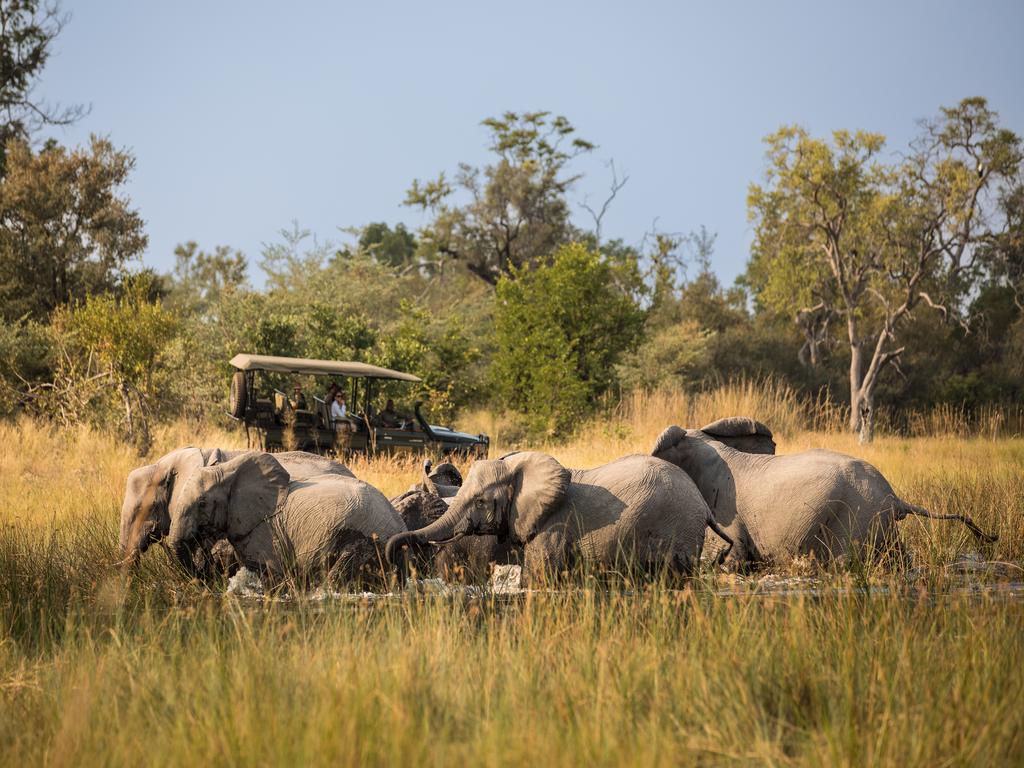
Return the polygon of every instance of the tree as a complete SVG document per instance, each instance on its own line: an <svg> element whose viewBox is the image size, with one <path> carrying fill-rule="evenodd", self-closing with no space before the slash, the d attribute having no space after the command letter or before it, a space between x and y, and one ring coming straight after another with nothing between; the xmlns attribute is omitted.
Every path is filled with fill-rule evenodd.
<svg viewBox="0 0 1024 768"><path fill-rule="evenodd" d="M383 222L375 222L364 227L360 232L358 244L360 249L371 256L378 262L389 266L398 268L405 267L411 264L417 249L417 244L415 236L405 228L405 224L399 223L393 229Z"/></svg>
<svg viewBox="0 0 1024 768"><path fill-rule="evenodd" d="M141 217L119 193L135 163L129 153L115 149L109 140L93 137L88 149L69 150L51 143L36 154L24 141L13 140L8 143L7 172L0 181L0 311L6 321L23 317L42 318L58 306L113 287L123 275L123 265L143 252L147 242Z"/></svg>
<svg viewBox="0 0 1024 768"><path fill-rule="evenodd" d="M423 381L414 388L415 397L427 399L431 416L438 419L448 419L475 397L478 384L474 366L481 354L468 336L461 318L456 315L441 319L433 318L424 308L404 299L399 306L399 322L380 336L371 360L376 364L417 374ZM410 392L408 384L380 382L381 397L408 397Z"/></svg>
<svg viewBox="0 0 1024 768"><path fill-rule="evenodd" d="M637 298L642 283L636 263L615 264L579 243L558 248L549 264L532 269L514 268L496 287L495 345L492 374L498 401L510 409L531 415L533 429L557 432L573 427L616 382L615 367L624 353L634 347L642 330L644 314Z"/></svg>
<svg viewBox="0 0 1024 768"><path fill-rule="evenodd" d="M880 377L888 367L897 367L906 347L900 335L915 311L923 306L939 312L948 320L962 319L964 302L979 278L982 247L1006 227L990 198L1020 172L1021 156L1019 137L997 125L997 116L982 98L967 98L955 107L942 109L940 118L924 123L922 133L905 158L887 165L879 158L885 139L876 133L836 131L831 142L813 138L799 127L787 127L768 137L768 184L751 186L748 204L755 227L755 241L747 278L760 305L797 318L812 350L811 361L831 318L842 319L851 355L849 373L852 428L864 443L873 439L875 393Z"/></svg>
<svg viewBox="0 0 1024 768"><path fill-rule="evenodd" d="M1019 311L1024 312L1024 179L1019 179L1014 185L1004 190L998 202L1006 223L1006 227L988 242L983 253L983 260L989 273L997 284L1005 285L1012 293L1014 302Z"/></svg>
<svg viewBox="0 0 1024 768"><path fill-rule="evenodd" d="M34 0L0 0L0 113L2 120L0 127L0 177L4 171L4 154L8 140L28 141L34 131L43 125L67 125L78 119L85 111L80 105L64 108L48 105L33 96L34 86L48 59L52 44L63 28L68 17L60 12L59 3Z"/></svg>
<svg viewBox="0 0 1024 768"><path fill-rule="evenodd" d="M594 148L593 144L575 135L575 129L566 118L545 112L522 113L506 112L502 117L483 120L490 133L490 149L497 157L496 162L481 169L461 163L453 186L442 173L436 180L424 183L414 180L404 203L430 212L434 220L422 231L421 240L432 249L438 259L460 259L475 275L492 285L512 271L542 261L573 236L565 193L580 176L565 172L571 159ZM470 200L460 206L449 201L457 189L467 194Z"/></svg>
<svg viewBox="0 0 1024 768"><path fill-rule="evenodd" d="M174 251L176 262L174 270L170 276L172 303L188 312L203 313L218 302L224 294L231 293L246 288L248 261L241 251L234 251L228 246L216 246L211 254L201 250L194 240L177 246Z"/></svg>
<svg viewBox="0 0 1024 768"><path fill-rule="evenodd" d="M90 296L81 305L61 308L54 317L53 326L63 345L56 388L61 393L60 399L66 403L63 393L84 388L118 399L123 407L126 439L138 447L140 455L145 455L150 447L149 404L154 394L152 384L158 358L180 329L178 319L158 301L149 301L151 287L146 279L130 279L121 295ZM80 412L74 415L74 419L86 419L90 414ZM90 386L99 380L103 389L95 390Z"/></svg>

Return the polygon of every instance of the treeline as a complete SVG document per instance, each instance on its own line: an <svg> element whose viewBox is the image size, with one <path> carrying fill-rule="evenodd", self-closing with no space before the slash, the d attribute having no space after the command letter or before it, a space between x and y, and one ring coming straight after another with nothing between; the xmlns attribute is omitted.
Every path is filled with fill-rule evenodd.
<svg viewBox="0 0 1024 768"><path fill-rule="evenodd" d="M0 60L0 107L6 119L0 180L0 408L5 415L29 412L64 423L91 422L118 428L145 451L154 420L225 418L229 359L238 352L359 360L414 372L424 379L420 392L435 419L478 405L516 414L530 434L563 435L631 389L660 387L697 388L739 377L772 377L812 396L851 403L851 427L870 440L877 411L952 403L968 409L1017 400L1024 394L1024 199L1020 142L981 98L967 99L926 122L913 145L889 156L878 134L838 132L823 140L790 126L767 138L766 176L747 195L756 237L746 271L733 286L722 286L713 270L715 236L702 228L688 235L649 232L634 244L602 238L602 218L627 181L614 173L605 205L589 207L593 226L580 228L570 216L575 157L596 149L566 118L545 112L507 114L484 121L492 157L487 164L412 182L405 203L428 213L429 223L418 232L380 222L352 229L349 243L320 242L295 224L259 254L256 265L233 248L185 242L176 249L174 270L163 275L137 265L147 245L142 218L122 190L135 161L105 138L71 149L35 138L46 124L74 120L80 109L49 111L30 101L33 86L63 20L51 6L0 0L6 23ZM253 265L266 275L261 289L249 282ZM11 30L37 47L11 46Z"/></svg>

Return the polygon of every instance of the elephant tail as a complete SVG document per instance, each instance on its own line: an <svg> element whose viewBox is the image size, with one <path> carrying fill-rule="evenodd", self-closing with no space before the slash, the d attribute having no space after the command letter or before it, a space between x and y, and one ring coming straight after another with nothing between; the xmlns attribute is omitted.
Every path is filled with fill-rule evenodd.
<svg viewBox="0 0 1024 768"><path fill-rule="evenodd" d="M716 559L716 566L722 565L730 553L734 545L734 541L722 528L718 523L713 514L709 510L708 521L708 527L720 538L728 545L721 551Z"/></svg>
<svg viewBox="0 0 1024 768"><path fill-rule="evenodd" d="M997 535L984 533L967 515L949 514L935 514L922 507L897 499L897 510L902 513L897 519L901 519L908 514L934 519L947 520L959 520L980 540L988 542L994 542L999 539Z"/></svg>

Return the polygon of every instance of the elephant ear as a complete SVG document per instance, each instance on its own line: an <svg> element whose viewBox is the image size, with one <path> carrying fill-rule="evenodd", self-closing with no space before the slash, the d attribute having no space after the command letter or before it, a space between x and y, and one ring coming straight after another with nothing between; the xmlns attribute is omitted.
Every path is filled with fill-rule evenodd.
<svg viewBox="0 0 1024 768"><path fill-rule="evenodd" d="M213 466L223 463L228 459L224 452L219 448L215 448L208 451L205 456L205 466Z"/></svg>
<svg viewBox="0 0 1024 768"><path fill-rule="evenodd" d="M764 424L749 417L730 417L720 419L702 427L700 431L713 438L737 450L748 453L763 454L775 454L776 445L771 430Z"/></svg>
<svg viewBox="0 0 1024 768"><path fill-rule="evenodd" d="M423 474L420 485L420 489L424 492L439 496L440 494L431 471L431 467L432 463L430 459L424 461Z"/></svg>
<svg viewBox="0 0 1024 768"><path fill-rule="evenodd" d="M200 449L188 446L174 450L158 459L156 463L135 469L128 476L121 518L120 535L121 550L138 547L142 535L150 535L148 529L152 526L154 534L159 538L166 536L170 526L169 507L175 491L183 486L192 474L203 466L204 456Z"/></svg>
<svg viewBox="0 0 1024 768"><path fill-rule="evenodd" d="M519 541L526 542L537 532L545 517L557 509L564 502L570 481L570 472L551 456L542 453L526 451L510 454L502 459L512 476L513 488L510 521L510 527Z"/></svg>
<svg viewBox="0 0 1024 768"><path fill-rule="evenodd" d="M676 447L682 440L686 438L686 432L679 426L674 425L668 427L659 435L651 452L653 456L659 457L664 453Z"/></svg>
<svg viewBox="0 0 1024 768"><path fill-rule="evenodd" d="M156 463L133 469L128 475L120 522L119 544L122 554L127 554L131 543L136 546L140 534L136 529L142 522L141 518L153 506L157 494L163 494L162 482L156 479L159 471ZM160 473L161 481L164 474ZM143 512L144 505L147 511Z"/></svg>
<svg viewBox="0 0 1024 768"><path fill-rule="evenodd" d="M437 484L455 487L461 487L463 483L463 478L457 467L449 462L443 462L433 468L429 473L430 478Z"/></svg>
<svg viewBox="0 0 1024 768"><path fill-rule="evenodd" d="M219 482L226 484L228 491L226 530L229 540L243 538L254 530L262 520L268 519L281 508L287 498L290 475L271 454L254 452L242 455L203 471L219 473ZM215 526L222 521L214 521Z"/></svg>

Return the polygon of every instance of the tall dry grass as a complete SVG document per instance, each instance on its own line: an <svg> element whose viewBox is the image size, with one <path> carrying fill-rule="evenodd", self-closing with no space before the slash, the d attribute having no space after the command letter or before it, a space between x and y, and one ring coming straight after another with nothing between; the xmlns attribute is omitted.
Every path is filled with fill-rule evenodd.
<svg viewBox="0 0 1024 768"><path fill-rule="evenodd" d="M1024 562L1024 441L953 428L920 438L883 436L866 448L841 430L842 412L825 403L817 415L787 389L744 383L700 394L638 394L582 429L573 441L543 446L568 466L591 466L630 452L646 452L666 424L696 425L742 412L772 425L782 453L823 446L866 457L883 471L903 497L939 512L967 512L1001 537L983 550L956 524L910 519L900 525L920 571L862 573L857 563L823 574L812 591L764 592L761 582L705 573L683 592L655 583L636 593L599 589L585 581L576 589L511 598L488 594L344 600L297 597L264 604L233 598L184 580L159 549L146 554L141 571L130 578L115 568L118 513L126 474L140 460L109 436L95 431L57 432L30 420L0 426L0 763L222 765L334 764L637 765L721 764L814 765L1004 765L1024 762L1023 670L1024 614L1014 565L987 576L950 574L942 565L975 550L988 560ZM419 460L352 461L354 472L393 496L417 479ZM179 424L157 431L155 454L184 444L242 446L242 434L212 430L197 435ZM495 455L515 446L491 419Z"/></svg>

